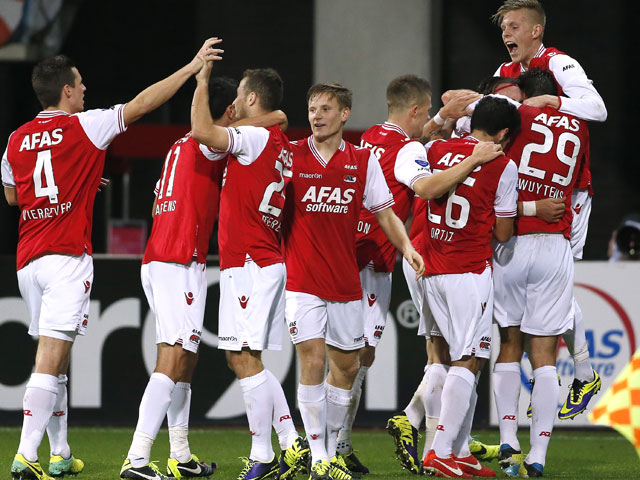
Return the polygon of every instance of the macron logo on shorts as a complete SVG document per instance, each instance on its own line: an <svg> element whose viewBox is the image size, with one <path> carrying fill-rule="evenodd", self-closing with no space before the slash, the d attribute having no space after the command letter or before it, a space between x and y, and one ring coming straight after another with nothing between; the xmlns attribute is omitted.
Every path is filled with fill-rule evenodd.
<svg viewBox="0 0 640 480"><path fill-rule="evenodd" d="M88 293L89 289L90 289L91 283L91 282L87 280L84 282L85 294Z"/></svg>
<svg viewBox="0 0 640 480"><path fill-rule="evenodd" d="M185 292L185 296L186 302L188 305L191 305L194 299L194 296L192 292Z"/></svg>
<svg viewBox="0 0 640 480"><path fill-rule="evenodd" d="M249 298L243 295L243 296L238 298L239 301L242 308L242 309L246 309Z"/></svg>
<svg viewBox="0 0 640 480"><path fill-rule="evenodd" d="M372 294L368 294L367 297L370 308L371 307L373 306L377 299L376 295L373 292Z"/></svg>

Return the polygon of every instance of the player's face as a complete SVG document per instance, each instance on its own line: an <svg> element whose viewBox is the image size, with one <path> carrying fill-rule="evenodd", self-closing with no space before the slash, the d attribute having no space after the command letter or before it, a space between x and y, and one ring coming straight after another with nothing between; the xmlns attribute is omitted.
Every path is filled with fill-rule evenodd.
<svg viewBox="0 0 640 480"><path fill-rule="evenodd" d="M528 65L529 62L537 52L539 45L538 37L534 37L534 27L533 23L529 18L526 8L507 12L503 18L501 25L503 42L505 45L513 62L519 62Z"/></svg>
<svg viewBox="0 0 640 480"><path fill-rule="evenodd" d="M243 78L240 83L237 89L237 94L236 98L233 102L233 107L235 114L234 122L245 118L248 116L247 105L247 101L248 93L246 87L246 80L247 79Z"/></svg>
<svg viewBox="0 0 640 480"><path fill-rule="evenodd" d="M517 85L513 84L505 84L500 86L493 90L493 93L497 93L503 95L512 99L518 102L522 103L524 99L524 96L521 89Z"/></svg>
<svg viewBox="0 0 640 480"><path fill-rule="evenodd" d="M82 78L76 67L72 67L74 74L74 86L70 86L71 93L69 99L70 104L73 111L72 113L76 113L84 111L84 93L86 90L86 88L82 82Z"/></svg>
<svg viewBox="0 0 640 480"><path fill-rule="evenodd" d="M320 94L310 98L308 106L308 118L315 139L319 141L324 141L335 135L341 135L343 126L346 122L350 114L350 108L341 108L336 98L328 94Z"/></svg>

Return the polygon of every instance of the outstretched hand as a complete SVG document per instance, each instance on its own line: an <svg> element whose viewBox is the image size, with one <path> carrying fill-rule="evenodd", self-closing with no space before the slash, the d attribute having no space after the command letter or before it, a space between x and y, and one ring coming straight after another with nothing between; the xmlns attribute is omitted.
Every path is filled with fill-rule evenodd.
<svg viewBox="0 0 640 480"><path fill-rule="evenodd" d="M452 94L447 104L439 112L441 117L445 119L457 119L463 116L472 114L472 110L468 108L470 104L482 98L483 96L476 92L464 90L460 90L458 91L452 91Z"/></svg>
<svg viewBox="0 0 640 480"><path fill-rule="evenodd" d="M217 37L213 37L206 40L201 48L188 66L191 74L197 74L205 67L209 64L209 70L207 73L207 77L209 75L213 61L222 60L223 49L212 48L223 41Z"/></svg>

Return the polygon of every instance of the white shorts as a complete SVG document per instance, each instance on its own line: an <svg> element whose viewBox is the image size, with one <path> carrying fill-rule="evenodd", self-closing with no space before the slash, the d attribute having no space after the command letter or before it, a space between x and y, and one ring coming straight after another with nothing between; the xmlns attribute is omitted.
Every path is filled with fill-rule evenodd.
<svg viewBox="0 0 640 480"><path fill-rule="evenodd" d="M495 285L494 320L500 327L519 326L522 331L529 334L543 336L551 336L560 335L572 327L572 317L571 312L573 292L573 276L574 268L572 254L569 242L560 234L530 234L515 237L501 246L499 252L495 249L494 258L494 279Z"/></svg>
<svg viewBox="0 0 640 480"><path fill-rule="evenodd" d="M364 326L364 339L367 344L374 347L378 345L386 325L386 320L389 309L391 295L392 273L388 272L376 272L371 268L365 268L359 272L363 293L362 303Z"/></svg>
<svg viewBox="0 0 640 480"><path fill-rule="evenodd" d="M588 228L588 224L591 210L592 198L589 194L587 189L574 189L572 195L571 203L573 214L572 227L570 240L573 257L579 260L583 258L583 251L586 240Z"/></svg>
<svg viewBox="0 0 640 480"><path fill-rule="evenodd" d="M219 337L218 349L238 351L245 347L255 351L270 350L280 350L282 346L284 315L284 296L286 281L286 269L284 263L277 263L262 268L252 261L247 261L243 267L233 267L222 270L220 282Z"/></svg>
<svg viewBox="0 0 640 480"><path fill-rule="evenodd" d="M92 257L86 253L80 256L53 254L45 255L30 262L17 272L19 288L22 296L26 303L31 320L28 334L33 336L42 335L69 341L73 341L76 334L85 335L88 322L91 288L93 284L93 266Z"/></svg>
<svg viewBox="0 0 640 480"><path fill-rule="evenodd" d="M410 294L412 300L420 316L417 335L429 338L432 336L442 336L436 324L428 304L428 302L424 301L425 295L425 289L424 284L425 280L424 276L416 280L416 272L409 264L405 257L402 259L402 266L404 275Z"/></svg>
<svg viewBox="0 0 640 480"><path fill-rule="evenodd" d="M469 273L436 275L425 278L425 284L426 297L436 322L449 346L451 361L458 361L465 356L474 355L479 358L489 358L491 353L492 335L493 283L491 267L489 266L480 274Z"/></svg>
<svg viewBox="0 0 640 480"><path fill-rule="evenodd" d="M294 345L312 339L324 339L326 344L340 349L349 351L359 349L364 346L364 335L362 302L359 300L343 302L325 300L313 295L300 292L286 291L286 319L292 341Z"/></svg>
<svg viewBox="0 0 640 480"><path fill-rule="evenodd" d="M142 285L150 307L156 319L156 344L164 343L170 345L181 344L182 348L194 353L198 352L203 324L207 292L206 269L206 264L193 261L187 265L175 263L153 261L141 266L141 275Z"/></svg>

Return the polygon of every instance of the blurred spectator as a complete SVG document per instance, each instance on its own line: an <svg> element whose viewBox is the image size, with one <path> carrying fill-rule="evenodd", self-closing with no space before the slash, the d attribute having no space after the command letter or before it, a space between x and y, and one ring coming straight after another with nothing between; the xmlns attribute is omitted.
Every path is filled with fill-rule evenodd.
<svg viewBox="0 0 640 480"><path fill-rule="evenodd" d="M609 261L636 260L640 260L640 214L634 213L624 217L619 227L613 231L609 244L608 251Z"/></svg>

